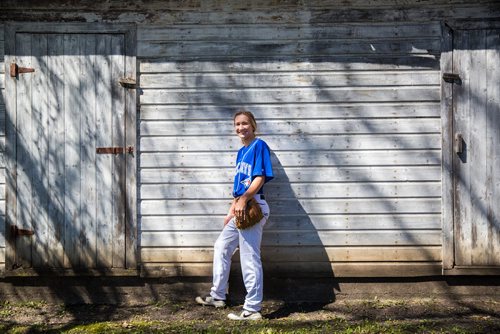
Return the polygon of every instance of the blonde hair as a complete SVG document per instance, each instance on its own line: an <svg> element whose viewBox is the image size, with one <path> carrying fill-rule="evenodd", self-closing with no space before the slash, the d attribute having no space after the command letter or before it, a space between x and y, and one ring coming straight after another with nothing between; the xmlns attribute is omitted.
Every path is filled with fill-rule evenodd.
<svg viewBox="0 0 500 334"><path fill-rule="evenodd" d="M233 124L237 116L243 115L247 116L250 122L250 124L253 128L254 132L258 131L257 130L257 123L255 118L253 114L249 111L243 108L241 108L234 114L233 119Z"/></svg>

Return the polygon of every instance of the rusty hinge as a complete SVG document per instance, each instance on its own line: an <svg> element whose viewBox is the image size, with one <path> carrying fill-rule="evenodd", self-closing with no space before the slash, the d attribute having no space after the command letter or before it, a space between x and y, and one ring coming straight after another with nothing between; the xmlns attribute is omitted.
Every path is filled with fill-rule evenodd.
<svg viewBox="0 0 500 334"><path fill-rule="evenodd" d="M29 236L34 235L34 231L33 230L25 229L18 228L16 225L11 225L11 235L15 237L22 236Z"/></svg>
<svg viewBox="0 0 500 334"><path fill-rule="evenodd" d="M129 146L127 147L100 147L96 148L96 153L99 154L124 154L126 153L133 154L134 150L134 148L133 146Z"/></svg>
<svg viewBox="0 0 500 334"><path fill-rule="evenodd" d="M24 73L28 73L35 72L35 68L20 67L15 63L11 63L10 68L10 76L12 77L16 77L20 74Z"/></svg>

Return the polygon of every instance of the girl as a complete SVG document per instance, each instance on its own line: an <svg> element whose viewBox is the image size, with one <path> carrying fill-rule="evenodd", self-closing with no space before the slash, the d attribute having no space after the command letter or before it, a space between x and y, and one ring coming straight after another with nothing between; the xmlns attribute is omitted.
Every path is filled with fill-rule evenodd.
<svg viewBox="0 0 500 334"><path fill-rule="evenodd" d="M213 284L209 297L196 297L196 302L202 305L208 305L216 307L224 307L231 263L231 257L238 246L240 251L240 260L244 283L247 293L242 312L238 314L229 313L228 317L233 320L258 320L262 318L260 311L263 297L263 274L260 250L263 228L269 216L269 208L263 193L263 185L273 178L269 146L261 139L256 137L257 124L252 113L245 110L240 110L234 115L233 120L235 131L244 146L239 150L237 155L233 191L233 201L228 213L224 220L224 227L214 246L213 273ZM264 217L260 222L246 229L240 230L235 227L234 217L242 218L245 212L246 202L253 197L261 207Z"/></svg>

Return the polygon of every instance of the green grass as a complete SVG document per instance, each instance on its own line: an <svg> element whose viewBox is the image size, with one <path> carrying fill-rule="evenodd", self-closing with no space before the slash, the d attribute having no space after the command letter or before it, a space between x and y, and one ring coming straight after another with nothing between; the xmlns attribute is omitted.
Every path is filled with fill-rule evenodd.
<svg viewBox="0 0 500 334"><path fill-rule="evenodd" d="M22 326L10 326L6 324L0 325L0 332L16 334L25 333L44 333L89 334L104 333L108 334L137 333L167 333L184 334L193 333L220 334L224 333L259 334L281 334L285 333L304 334L329 333L336 334L372 334L381 333L386 334L433 333L440 334L449 333L454 334L477 333L487 333L492 327L488 327L488 323L474 327L457 325L450 326L433 320L411 321L397 321L393 320L381 321L366 320L358 322L351 322L340 318L328 321L316 321L312 322L283 320L266 320L255 322L241 323L225 321L175 321L171 322L149 321L109 322L100 322L85 324L72 324L61 327L48 328L44 325Z"/></svg>

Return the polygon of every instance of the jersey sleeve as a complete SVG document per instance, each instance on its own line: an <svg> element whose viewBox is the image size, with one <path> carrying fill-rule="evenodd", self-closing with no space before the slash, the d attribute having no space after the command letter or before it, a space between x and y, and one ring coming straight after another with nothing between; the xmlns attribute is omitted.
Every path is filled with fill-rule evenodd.
<svg viewBox="0 0 500 334"><path fill-rule="evenodd" d="M265 176L265 184L274 178L274 176L272 168L270 150L268 146L265 142L261 141L258 147L256 147L254 166L252 172L252 180L257 176Z"/></svg>

